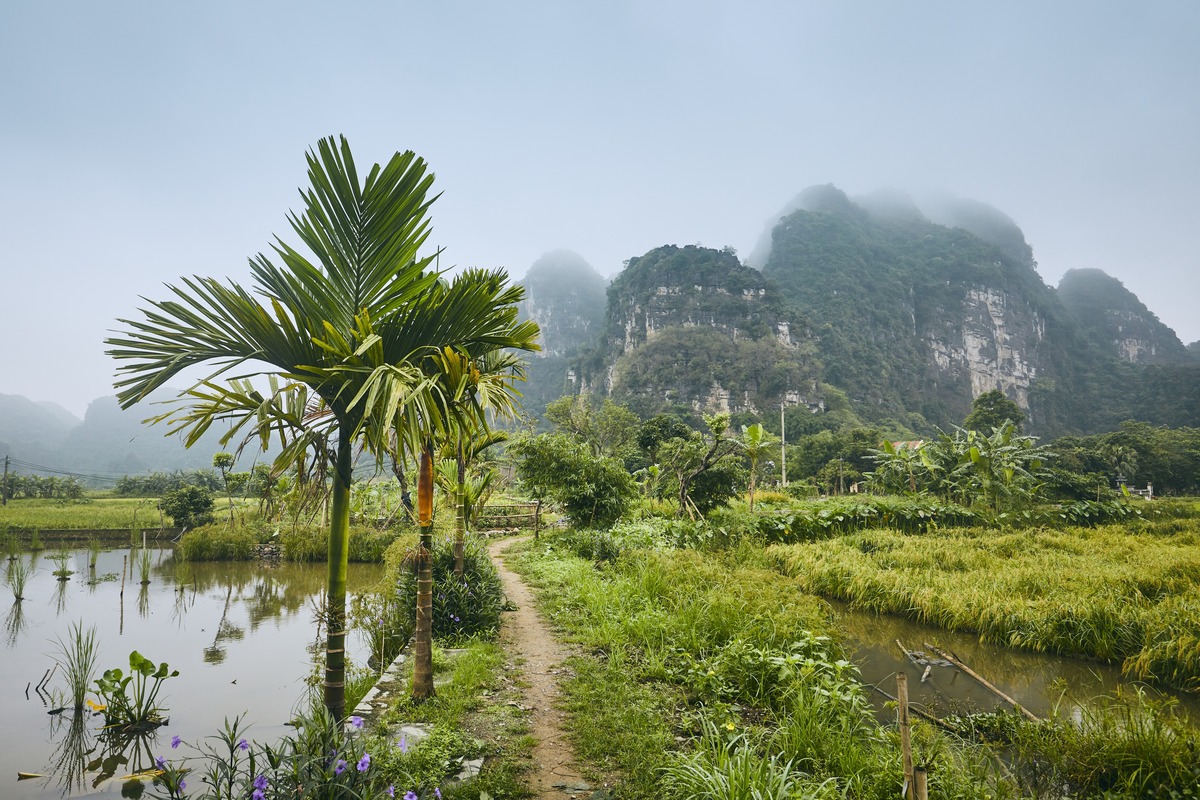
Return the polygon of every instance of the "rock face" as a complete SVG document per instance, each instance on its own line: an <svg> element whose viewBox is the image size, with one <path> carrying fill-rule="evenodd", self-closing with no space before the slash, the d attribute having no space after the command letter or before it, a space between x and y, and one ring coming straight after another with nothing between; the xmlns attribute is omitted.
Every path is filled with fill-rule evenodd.
<svg viewBox="0 0 1200 800"><path fill-rule="evenodd" d="M605 319L606 281L583 257L569 250L557 250L545 254L530 267L522 282L527 294L519 309L522 317L536 321L542 332L542 350L534 355L537 359L576 355L581 349L594 345Z"/></svg>
<svg viewBox="0 0 1200 800"><path fill-rule="evenodd" d="M1003 291L989 288L969 288L956 313L946 319L949 323L925 331L925 341L932 359L930 369L954 383L964 377L969 384L972 398L997 388L1025 410L1029 409L1029 389L1038 373L1036 358L1044 333L1044 322L1027 304ZM950 336L945 334L944 328L951 328Z"/></svg>
<svg viewBox="0 0 1200 800"><path fill-rule="evenodd" d="M1118 280L1097 269L1073 269L1064 275L1058 286L1059 296L1080 327L1095 344L1108 355L1135 364L1182 364L1192 360L1183 344L1172 330L1164 324L1131 292Z"/></svg>
<svg viewBox="0 0 1200 800"><path fill-rule="evenodd" d="M732 251L669 244L632 259L609 288L604 343L583 368L584 388L607 392L644 415L669 410L712 412L753 411L782 404L820 406L819 373L809 333L796 315L788 311L777 290L758 271L742 265Z"/></svg>
<svg viewBox="0 0 1200 800"><path fill-rule="evenodd" d="M583 352L594 348L600 340L605 317L606 281L585 259L570 250L557 250L545 254L531 266L522 282L527 294L519 309L522 318L536 320L542 332L542 350L529 356L526 383L521 388L526 412L540 416L548 402L577 389L570 363Z"/></svg>
<svg viewBox="0 0 1200 800"><path fill-rule="evenodd" d="M1094 270L1069 272L1057 292L1043 283L1024 235L1009 217L979 202L942 198L921 208L904 196L891 191L852 201L830 185L803 191L773 228L763 273L813 325L826 382L844 391L855 409L866 419L903 421L917 431L960 423L979 394L998 389L1027 412L1031 431L1045 435L1112 430L1122 419L1135 418L1162 424L1199 424L1182 400L1200 380L1192 358L1175 335L1118 282Z"/></svg>

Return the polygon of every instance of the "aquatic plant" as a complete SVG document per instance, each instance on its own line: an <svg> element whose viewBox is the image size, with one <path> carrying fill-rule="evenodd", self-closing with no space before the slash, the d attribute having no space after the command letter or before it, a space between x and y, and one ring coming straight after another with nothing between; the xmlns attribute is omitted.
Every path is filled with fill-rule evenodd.
<svg viewBox="0 0 1200 800"><path fill-rule="evenodd" d="M165 661L156 665L135 650L130 653L128 676L119 668L108 669L96 683L103 704L106 725L127 732L149 730L163 723L161 713L167 709L157 705L157 697L164 680L180 675L178 670L171 671Z"/></svg>
<svg viewBox="0 0 1200 800"><path fill-rule="evenodd" d="M56 637L56 642L58 651L54 660L62 670L67 682L67 692L72 708L79 710L84 708L87 693L92 682L98 655L98 645L95 627L91 627L85 632L81 621L70 625L67 641Z"/></svg>
<svg viewBox="0 0 1200 800"><path fill-rule="evenodd" d="M141 585L148 585L150 582L150 578L152 563L151 555L147 548L142 548L138 554L137 561Z"/></svg>
<svg viewBox="0 0 1200 800"><path fill-rule="evenodd" d="M98 536L90 536L88 542L88 564L90 569L94 571L96 568L98 557L101 551L101 544Z"/></svg>
<svg viewBox="0 0 1200 800"><path fill-rule="evenodd" d="M70 554L65 548L55 552L51 559L56 567L53 573L59 581L67 581L74 571L69 568Z"/></svg>
<svg viewBox="0 0 1200 800"><path fill-rule="evenodd" d="M26 586L30 575L30 568L23 559L18 558L9 562L6 574L6 580L13 593L15 602L19 602L24 599Z"/></svg>

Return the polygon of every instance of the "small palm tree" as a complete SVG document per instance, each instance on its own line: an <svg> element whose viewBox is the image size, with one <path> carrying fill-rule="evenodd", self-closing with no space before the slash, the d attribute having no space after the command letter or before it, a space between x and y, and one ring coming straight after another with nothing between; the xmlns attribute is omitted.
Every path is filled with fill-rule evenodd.
<svg viewBox="0 0 1200 800"><path fill-rule="evenodd" d="M273 259L261 254L251 260L254 291L212 278L183 278L181 287L170 286L171 300L155 301L107 340L110 355L121 362L116 385L121 406L130 407L194 364L215 367L214 374L182 395L178 407L154 419L172 423L169 432L185 432L190 446L215 422L233 425L225 439L244 429L265 445L290 430L275 466L281 470L315 449L331 469L332 483L327 582L327 643L324 704L336 719L344 717L345 606L352 454L356 442L381 455L386 452L397 420L405 420L412 442L447 426L449 400L438 392L439 357L447 351L467 356L500 348L536 349L537 325L517 322L515 302L522 296L501 271L472 270L448 282L431 270L434 256L418 256L429 235L432 175L413 152L398 153L360 179L348 142L329 137L307 154L310 187L302 192L305 210L288 218L309 257L277 237ZM243 366L253 375L277 375L283 382L265 396L245 382L220 385L214 378ZM301 410L283 402L302 385L314 396Z"/></svg>

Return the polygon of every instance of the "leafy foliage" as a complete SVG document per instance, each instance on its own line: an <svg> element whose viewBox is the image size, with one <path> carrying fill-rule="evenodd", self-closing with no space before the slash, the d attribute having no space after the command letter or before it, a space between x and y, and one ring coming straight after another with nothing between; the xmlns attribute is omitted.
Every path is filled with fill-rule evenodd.
<svg viewBox="0 0 1200 800"><path fill-rule="evenodd" d="M583 527L609 527L625 513L636 494L635 483L620 461L612 458L594 456L587 445L566 434L543 434L515 439L510 448L516 459L518 477L531 496L550 500L561 505L574 524Z"/></svg>
<svg viewBox="0 0 1200 800"><path fill-rule="evenodd" d="M434 590L433 607L433 636L454 641L476 635L492 635L498 629L503 597L503 592L499 576L481 541L477 539L469 539L464 553L464 568L461 576L455 575L455 558L453 541L436 541L432 555L432 570ZM416 607L417 580L413 570L401 571L396 591L399 608L405 610L409 624L414 623L413 612Z"/></svg>
<svg viewBox="0 0 1200 800"><path fill-rule="evenodd" d="M161 510L172 519L176 527L194 527L211 523L213 519L213 511L214 503L212 494L208 489L197 486L183 486L183 487L165 492L159 503Z"/></svg>

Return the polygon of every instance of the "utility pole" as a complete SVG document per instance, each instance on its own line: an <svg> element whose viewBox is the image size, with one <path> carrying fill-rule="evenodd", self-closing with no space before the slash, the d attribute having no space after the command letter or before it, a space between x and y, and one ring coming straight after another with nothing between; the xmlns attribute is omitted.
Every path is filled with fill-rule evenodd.
<svg viewBox="0 0 1200 800"><path fill-rule="evenodd" d="M4 461L4 465L3 482L0 486L0 505L6 506L7 504L9 488L8 479L10 457L6 454Z"/></svg>
<svg viewBox="0 0 1200 800"><path fill-rule="evenodd" d="M787 485L786 454L786 428L784 412L785 408L785 402L781 400L781 463L782 487L786 489Z"/></svg>

